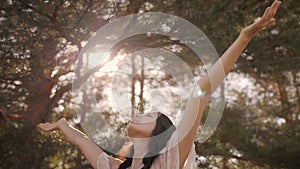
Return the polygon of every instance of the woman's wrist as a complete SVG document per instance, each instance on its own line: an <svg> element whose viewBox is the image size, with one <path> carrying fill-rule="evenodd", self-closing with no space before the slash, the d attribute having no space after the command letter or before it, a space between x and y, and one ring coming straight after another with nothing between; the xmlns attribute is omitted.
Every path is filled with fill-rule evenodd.
<svg viewBox="0 0 300 169"><path fill-rule="evenodd" d="M62 129L62 127L68 125L68 124L65 118L61 118L58 122L57 120L56 128L58 129Z"/></svg>
<svg viewBox="0 0 300 169"><path fill-rule="evenodd" d="M246 39L244 40L250 40L261 30L258 26L257 28L256 25L252 24L244 28L243 29L240 34L242 36L244 36L242 37Z"/></svg>
<svg viewBox="0 0 300 169"><path fill-rule="evenodd" d="M243 34L250 39L254 37L257 33L264 29L268 23L266 23L271 21L267 21L263 18L259 18L259 19L255 21L255 22L248 26L243 29L241 33Z"/></svg>

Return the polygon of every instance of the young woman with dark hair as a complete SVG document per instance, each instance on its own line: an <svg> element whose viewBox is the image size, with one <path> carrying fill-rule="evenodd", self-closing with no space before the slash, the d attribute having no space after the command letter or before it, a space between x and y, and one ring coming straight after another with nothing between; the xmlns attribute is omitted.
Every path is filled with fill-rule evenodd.
<svg viewBox="0 0 300 169"><path fill-rule="evenodd" d="M174 132L176 130L175 127L169 118L165 115L159 112L157 112L156 116L157 116L156 120L156 124L154 129L151 134L148 145L148 151L146 155L142 160L143 164L144 165L142 169L149 169L151 166L154 160L159 154L161 150L165 147L171 136ZM120 164L119 169L125 169L131 166L132 164L133 157L134 153L134 148L132 145L130 153L130 157L127 157L125 161ZM157 136L161 134L165 135L163 137L159 137ZM152 116L155 116L155 112L154 115Z"/></svg>
<svg viewBox="0 0 300 169"><path fill-rule="evenodd" d="M131 138L133 144L130 150L130 155L124 161L109 156L102 150L83 133L69 125L65 119L61 119L55 123L43 123L39 124L40 128L45 131L60 129L70 141L74 145L78 146L81 151L94 168L103 169L124 169L128 168L133 169L186 169L197 168L194 164L195 156L193 145L194 138L204 110L210 99L210 95L223 80L235 63L242 52L253 37L271 23L275 21L274 17L281 2L277 0L275 0L271 6L267 8L261 18L242 30L239 36L214 65L209 69L207 74L198 81L197 85L206 95L202 97L190 97L186 105L186 108L179 124L176 129L168 117L161 113L157 112L153 112L136 116L128 125L126 128L127 135ZM210 79L213 79L214 84L211 83Z"/></svg>

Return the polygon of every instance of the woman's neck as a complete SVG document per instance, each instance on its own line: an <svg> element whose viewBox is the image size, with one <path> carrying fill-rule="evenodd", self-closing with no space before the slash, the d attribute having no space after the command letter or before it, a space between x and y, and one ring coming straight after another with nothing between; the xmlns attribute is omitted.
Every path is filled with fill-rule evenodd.
<svg viewBox="0 0 300 169"><path fill-rule="evenodd" d="M147 139L135 139L133 140L133 144L134 152L133 159L131 167L134 168L138 168L143 165L143 158L145 157L149 150L149 140Z"/></svg>
<svg viewBox="0 0 300 169"><path fill-rule="evenodd" d="M141 139L134 139L133 142L134 153L133 158L142 158L140 159L144 158L144 156L148 153L149 149L149 139L145 139L143 138Z"/></svg>

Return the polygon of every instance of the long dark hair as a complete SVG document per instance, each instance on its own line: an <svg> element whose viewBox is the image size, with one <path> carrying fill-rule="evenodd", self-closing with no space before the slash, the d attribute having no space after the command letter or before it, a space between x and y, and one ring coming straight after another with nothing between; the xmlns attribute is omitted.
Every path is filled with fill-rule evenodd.
<svg viewBox="0 0 300 169"><path fill-rule="evenodd" d="M142 169L150 169L151 166L155 158L158 157L159 153L166 145L173 133L176 129L175 127L169 118L165 115L159 112L157 112L158 117L156 120L156 125L153 131L151 136L152 136L149 141L149 150L145 157L143 159L143 163L144 165ZM131 166L133 158L132 159L134 152L133 145L131 148L129 157L126 157L126 160L122 163L120 165L118 169L125 169ZM162 134L162 137L152 137Z"/></svg>

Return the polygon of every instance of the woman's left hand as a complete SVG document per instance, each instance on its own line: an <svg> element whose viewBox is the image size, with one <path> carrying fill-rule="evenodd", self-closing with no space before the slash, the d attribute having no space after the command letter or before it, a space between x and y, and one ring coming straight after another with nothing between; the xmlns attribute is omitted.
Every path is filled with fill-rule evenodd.
<svg viewBox="0 0 300 169"><path fill-rule="evenodd" d="M258 19L252 24L247 27L243 30L248 36L252 37L258 32L261 30L265 29L269 24L276 21L274 17L281 3L281 1L277 0L275 0L271 6L266 8L265 12L264 12L263 16Z"/></svg>
<svg viewBox="0 0 300 169"><path fill-rule="evenodd" d="M265 27L271 23L276 21L274 17L281 3L281 1L275 0L271 6L272 7L268 7L265 11L262 17L257 20L254 24L260 28L260 29L264 29Z"/></svg>

